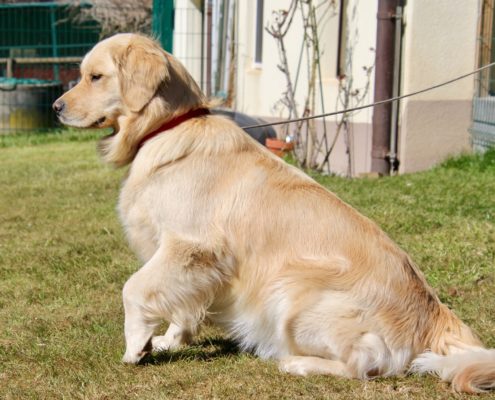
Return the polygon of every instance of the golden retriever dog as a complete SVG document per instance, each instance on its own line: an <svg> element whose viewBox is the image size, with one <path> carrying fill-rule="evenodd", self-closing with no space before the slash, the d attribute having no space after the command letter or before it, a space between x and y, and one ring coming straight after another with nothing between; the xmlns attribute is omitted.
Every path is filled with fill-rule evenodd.
<svg viewBox="0 0 495 400"><path fill-rule="evenodd" d="M184 67L150 38L134 34L118 34L97 44L81 61L81 81L52 105L62 123L76 127L112 127L115 133L101 140L99 148L104 160L117 166L131 164L120 194L118 209L130 244L144 265L130 277L123 289L126 351L122 361L136 364L147 352L176 349L189 342L205 319L222 327L239 345L263 358L277 360L280 370L296 375L327 374L360 379L394 375L409 371L437 374L457 391L474 392L495 388L495 350L486 349L467 326L442 304L410 257L373 223L306 175L270 153L230 120L208 113L209 103ZM156 335L157 327L166 319L170 324L164 336Z"/></svg>

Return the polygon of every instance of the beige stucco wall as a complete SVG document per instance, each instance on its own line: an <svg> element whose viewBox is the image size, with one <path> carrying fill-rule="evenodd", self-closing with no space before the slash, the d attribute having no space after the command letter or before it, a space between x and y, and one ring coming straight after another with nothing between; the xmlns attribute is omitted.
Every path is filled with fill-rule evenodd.
<svg viewBox="0 0 495 400"><path fill-rule="evenodd" d="M403 48L402 94L407 93L439 83L476 69L476 46L479 0L413 0L408 2L405 11L405 30ZM470 77L455 83L402 101L400 111L399 151L400 169L401 173L423 170L431 167L451 155L470 150L470 136L468 131L471 121L471 102L474 90L474 77Z"/></svg>
<svg viewBox="0 0 495 400"><path fill-rule="evenodd" d="M449 79L472 70L476 67L477 26L480 0L409 0L405 8L405 23L401 78L401 94L408 93ZM401 173L427 169L453 154L470 150L471 102L474 90L474 76L451 85L401 101L399 115L399 139L398 154ZM238 111L270 119L284 119L288 117L287 110L275 107L286 88L285 78L277 66L280 61L276 41L265 31L263 39L263 61L261 65L254 65L256 1L237 1L236 52L237 56L234 106ZM350 34L354 41L352 70L355 88L362 88L366 81L363 67L374 63L374 54L370 49L376 46L376 15L378 0L349 0ZM189 0L176 0L176 7L189 10L176 15L176 35L174 39L174 52L186 65L198 81L201 81L199 58L201 54L201 43L197 36L183 35L197 29L201 22L200 15ZM341 108L337 105L338 81L336 71L338 40L338 15L327 15L320 27L322 50L322 83L325 111L333 111ZM358 148L353 155L355 175L370 170L372 108L354 114L351 119L354 146ZM296 15L294 24L286 37L289 65L292 74L296 72L302 41L302 28L299 15ZM265 0L264 5L264 25L272 20L272 10L287 8L290 0ZM307 79L303 64L297 95L297 102L303 105ZM336 146L333 164L347 166L347 156L343 146ZM370 89L362 104L372 103L374 90L373 73ZM329 118L326 124L335 126L336 118ZM323 109L318 101L316 113L321 113Z"/></svg>

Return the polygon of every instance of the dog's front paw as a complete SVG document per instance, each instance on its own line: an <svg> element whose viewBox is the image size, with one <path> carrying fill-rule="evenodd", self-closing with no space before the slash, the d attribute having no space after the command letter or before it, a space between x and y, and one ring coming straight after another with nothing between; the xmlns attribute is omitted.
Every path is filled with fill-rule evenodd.
<svg viewBox="0 0 495 400"><path fill-rule="evenodd" d="M180 338L164 335L162 336L154 336L151 341L153 350L158 352L171 350L172 351L177 349L182 345Z"/></svg>
<svg viewBox="0 0 495 400"><path fill-rule="evenodd" d="M135 353L127 352L127 350L122 359L123 364L124 363L131 364L136 364L148 353L143 351L138 353Z"/></svg>
<svg viewBox="0 0 495 400"><path fill-rule="evenodd" d="M279 361L279 371L287 373L294 375L304 376L308 375L308 367L305 363L301 363L301 357L287 357Z"/></svg>

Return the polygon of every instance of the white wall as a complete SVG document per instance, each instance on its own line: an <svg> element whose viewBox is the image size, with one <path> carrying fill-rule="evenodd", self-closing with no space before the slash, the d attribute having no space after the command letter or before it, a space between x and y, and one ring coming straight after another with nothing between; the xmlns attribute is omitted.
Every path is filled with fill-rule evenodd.
<svg viewBox="0 0 495 400"><path fill-rule="evenodd" d="M402 93L407 93L439 83L476 69L477 30L479 7L479 0L414 0L408 2L405 11L406 24L403 51L403 78ZM471 123L471 104L474 92L474 75L455 83L405 100L401 102L401 119L399 143L400 172L411 172L429 168L451 155L470 150L470 136L468 130Z"/></svg>

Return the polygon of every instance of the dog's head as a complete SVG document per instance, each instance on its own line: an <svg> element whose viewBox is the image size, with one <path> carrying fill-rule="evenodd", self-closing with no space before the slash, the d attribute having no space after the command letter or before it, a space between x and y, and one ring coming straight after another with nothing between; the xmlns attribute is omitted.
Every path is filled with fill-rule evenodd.
<svg viewBox="0 0 495 400"><path fill-rule="evenodd" d="M116 164L124 164L130 161L136 152L137 144L145 134L167 120L194 108L203 106L205 100L198 86L180 63L176 59L166 52L153 40L145 36L134 34L118 34L100 42L84 57L80 68L81 78L78 84L54 102L53 108L61 122L66 125L82 128L96 128L113 127L114 135L106 139L102 148L106 160Z"/></svg>

